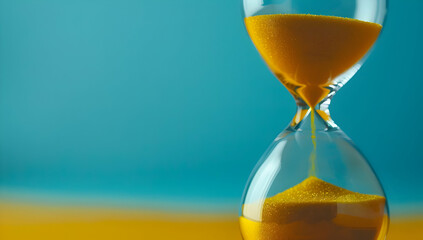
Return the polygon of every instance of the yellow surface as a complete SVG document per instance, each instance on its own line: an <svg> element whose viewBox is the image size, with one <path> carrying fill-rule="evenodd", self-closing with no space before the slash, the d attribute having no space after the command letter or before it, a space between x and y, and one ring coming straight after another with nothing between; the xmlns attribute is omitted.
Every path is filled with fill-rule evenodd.
<svg viewBox="0 0 423 240"><path fill-rule="evenodd" d="M147 240L162 239L171 240L195 240L240 239L239 227L236 216L210 215L169 214L146 212L138 210L113 210L97 208L73 208L21 205L23 204L1 203L0 208L0 240L86 240L94 240L98 239L105 240L124 240L128 239Z"/></svg>
<svg viewBox="0 0 423 240"><path fill-rule="evenodd" d="M49 207L2 202L0 206L0 240L60 240L64 239L83 240L103 239L108 240L138 240L142 239L155 240L186 240L241 240L237 216L222 216L216 215L210 216L194 215L188 216L148 213L138 210L134 211L84 208ZM388 240L423 240L423 215L422 217L394 219L390 226L390 232Z"/></svg>
<svg viewBox="0 0 423 240"><path fill-rule="evenodd" d="M419 216L421 217L402 217L397 219L393 219L390 225L389 232L387 240L423 240L423 216Z"/></svg>
<svg viewBox="0 0 423 240"><path fill-rule="evenodd" d="M327 96L330 91L324 88L331 84L335 78L348 70L364 56L376 41L382 27L378 24L339 17L293 14L264 15L247 17L245 23L250 36L256 47L273 72L292 94L300 96L309 106L313 107Z"/></svg>
<svg viewBox="0 0 423 240"><path fill-rule="evenodd" d="M243 205L243 217L240 218L241 230L245 240L275 240L280 239L301 240L305 239L310 240L379 240L379 231L387 226L388 220L384 212L385 202L385 198L380 196L356 193L336 186L321 180L315 177L310 177L299 184L285 191L267 199L262 203L252 203Z"/></svg>

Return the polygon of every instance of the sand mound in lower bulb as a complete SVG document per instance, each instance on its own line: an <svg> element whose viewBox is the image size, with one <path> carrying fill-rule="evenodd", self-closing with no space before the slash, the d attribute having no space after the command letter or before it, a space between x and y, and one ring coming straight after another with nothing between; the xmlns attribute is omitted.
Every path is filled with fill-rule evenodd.
<svg viewBox="0 0 423 240"><path fill-rule="evenodd" d="M243 209L243 215L240 219L242 233L245 240L366 240L379 240L379 234L383 228L387 226L387 218L384 213L385 203L385 198L380 196L363 194L350 191L336 186L321 180L315 177L310 177L299 184L287 190L272 197L266 199L261 203L244 204ZM258 215L260 219L255 219Z"/></svg>

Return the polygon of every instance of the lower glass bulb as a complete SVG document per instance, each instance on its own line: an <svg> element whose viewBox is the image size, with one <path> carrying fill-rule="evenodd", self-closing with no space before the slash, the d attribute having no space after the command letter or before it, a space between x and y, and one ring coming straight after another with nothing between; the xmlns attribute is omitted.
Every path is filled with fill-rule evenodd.
<svg viewBox="0 0 423 240"><path fill-rule="evenodd" d="M244 240L274 240L278 239L303 240L380 240L385 239L387 228L389 221L387 203L384 192L374 172L364 157L347 136L331 121L327 110L313 110L306 108L300 108L292 124L276 138L264 155L252 173L246 188L241 209L240 224Z"/></svg>

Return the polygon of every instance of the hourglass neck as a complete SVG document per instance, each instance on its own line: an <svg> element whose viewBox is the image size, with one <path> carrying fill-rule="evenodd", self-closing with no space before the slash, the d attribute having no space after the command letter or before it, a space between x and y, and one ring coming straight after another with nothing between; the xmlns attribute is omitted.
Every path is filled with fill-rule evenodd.
<svg viewBox="0 0 423 240"><path fill-rule="evenodd" d="M313 130L322 131L326 131L338 129L338 127L331 118L329 110L329 106L332 100L329 98L313 107L308 106L304 101L297 100L297 111L289 127L291 130L296 131L302 130L303 131L310 131L314 128Z"/></svg>

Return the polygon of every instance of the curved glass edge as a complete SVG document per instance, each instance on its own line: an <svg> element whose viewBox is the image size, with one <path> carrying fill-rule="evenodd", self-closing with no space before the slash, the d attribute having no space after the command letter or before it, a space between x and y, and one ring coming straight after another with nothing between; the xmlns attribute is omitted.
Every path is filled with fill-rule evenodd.
<svg viewBox="0 0 423 240"><path fill-rule="evenodd" d="M242 0L242 9L243 17L247 17L259 15L276 14L310 14L342 17L353 18L359 20L376 23L383 25L385 20L388 9L388 0L351 0L335 1L331 0L309 1L305 1L303 4L301 1L281 0ZM343 4L339 6L333 6L334 2L341 3Z"/></svg>

